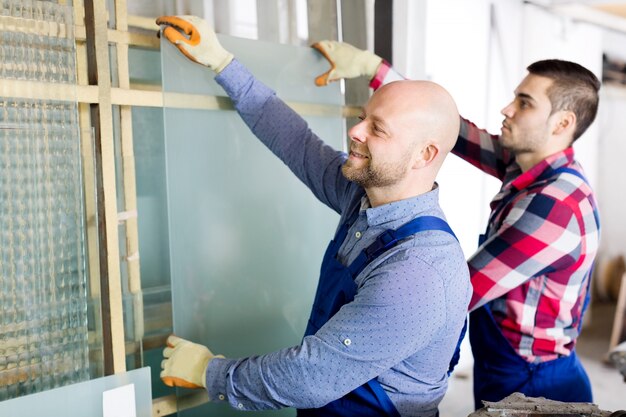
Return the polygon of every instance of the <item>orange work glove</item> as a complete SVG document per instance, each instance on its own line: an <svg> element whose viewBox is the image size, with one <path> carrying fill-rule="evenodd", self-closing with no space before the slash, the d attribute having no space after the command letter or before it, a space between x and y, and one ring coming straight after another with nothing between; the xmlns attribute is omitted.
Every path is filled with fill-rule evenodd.
<svg viewBox="0 0 626 417"><path fill-rule="evenodd" d="M186 56L193 61L208 67L219 74L233 59L233 54L225 50L220 44L214 31L205 20L195 16L163 16L156 19L158 25L164 26L162 30L162 36L172 43Z"/></svg>
<svg viewBox="0 0 626 417"><path fill-rule="evenodd" d="M206 388L206 370L210 361L216 357L224 357L220 355L216 356L205 346L191 342L173 335L170 335L167 340L167 346L163 352L164 359L161 364L162 370L160 374L161 379L166 385L187 388Z"/></svg>
<svg viewBox="0 0 626 417"><path fill-rule="evenodd" d="M325 86L330 82L345 78L354 78L360 76L366 76L371 80L375 75L379 66L382 62L382 58L366 50L361 50L347 43L333 41L323 40L312 45L313 48L318 50L328 60L331 65L331 69L325 73L318 76L315 80L316 85L321 86Z"/></svg>

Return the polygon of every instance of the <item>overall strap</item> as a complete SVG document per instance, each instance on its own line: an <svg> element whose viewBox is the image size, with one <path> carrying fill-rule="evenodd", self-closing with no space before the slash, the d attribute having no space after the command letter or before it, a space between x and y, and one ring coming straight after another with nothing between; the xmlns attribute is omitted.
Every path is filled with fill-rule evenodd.
<svg viewBox="0 0 626 417"><path fill-rule="evenodd" d="M579 321L577 330L580 332L582 328L583 321L582 319L584 314L587 309L590 302L590 291L591 277L594 265L592 263L591 269L589 273L589 278L587 282L585 299L583 301L583 305L581 311L580 321ZM561 167L554 170L554 172L559 173L568 173L576 176L579 178L589 186L590 186L589 182L583 174L576 170L571 168L565 167ZM595 222L599 230L600 225L598 215L595 209L593 211ZM595 205L595 201L592 200L592 205Z"/></svg>
<svg viewBox="0 0 626 417"><path fill-rule="evenodd" d="M368 247L363 250L358 256L348 267L353 277L357 275L372 261L386 251L395 246L398 242L419 232L430 230L439 230L448 233L458 240L446 221L438 217L432 216L422 216L414 219L395 230L389 229L380 234L374 242Z"/></svg>
<svg viewBox="0 0 626 417"><path fill-rule="evenodd" d="M561 167L554 170L553 172L560 173L568 173L576 176L584 182L590 187L590 184L585 176L580 172L572 168L566 167ZM594 209L594 213L593 211L595 222L599 230L600 224L597 212ZM590 194L590 198L592 205L595 209L596 202Z"/></svg>
<svg viewBox="0 0 626 417"><path fill-rule="evenodd" d="M345 221L340 225L333 239L335 243L337 251L345 239L347 235L349 229L358 217L359 213L359 207L355 206L351 213L347 216Z"/></svg>
<svg viewBox="0 0 626 417"><path fill-rule="evenodd" d="M550 173L569 173L578 177L582 180L589 185L589 184L585 176L580 172L572 168L563 166L555 169Z"/></svg>

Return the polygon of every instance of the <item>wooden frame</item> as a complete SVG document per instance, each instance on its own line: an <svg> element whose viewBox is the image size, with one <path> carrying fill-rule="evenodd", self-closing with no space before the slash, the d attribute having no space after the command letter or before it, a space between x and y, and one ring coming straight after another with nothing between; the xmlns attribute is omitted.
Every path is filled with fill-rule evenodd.
<svg viewBox="0 0 626 417"><path fill-rule="evenodd" d="M187 94L169 94L165 98L160 86L130 85L128 53L130 46L159 49L159 42L156 36L130 32L128 26L146 30L158 29L153 19L127 15L127 0L114 0L115 11L106 11L106 0L74 0L74 29L74 37L76 44L77 81L75 86L27 81L13 81L0 84L0 95L8 97L73 100L78 102L85 199L87 250L91 298L101 300L101 318L98 322L98 334L102 333L103 351L103 374L108 375L126 372L126 356L146 348L157 348L164 345L164 336L144 338L143 300L139 263L137 200L131 112L132 106L163 107L166 99L168 107L196 109L233 109L229 99L222 97ZM124 227L126 253L123 259L128 271L128 293L133 296L135 337L133 342L125 342L122 282L118 227ZM206 401L204 392L182 397L169 396L153 400L153 416L173 415L177 410L194 407ZM355 117L360 114L360 108L289 102L290 106L300 114L309 115ZM118 213L114 143L118 129L122 159L123 209ZM110 29L108 23L110 15L115 18L115 29ZM115 46L115 59L109 55L110 44ZM112 84L112 78L117 80L117 87Z"/></svg>
<svg viewBox="0 0 626 417"><path fill-rule="evenodd" d="M156 37L129 32L129 24L141 29L158 29L152 19L135 16L128 16L126 12L126 0L115 0L116 30L106 29L102 25L91 35L90 20L86 20L85 37L88 44L90 35L101 42L105 39L111 44L117 44L117 71L119 87L114 87L107 83L78 87L78 102L97 104L101 108L106 105L108 114L112 105L120 105L120 140L122 144L124 197L125 209L124 213L114 213L105 209L106 214L110 220L122 220L126 228L126 242L130 293L140 295L141 289L137 227L134 157L132 146L132 122L130 118L131 106L163 107L164 100L163 93L158 87L151 86L129 85L128 45L158 49L159 45ZM231 101L225 98L188 94L170 94L166 99L169 107L175 107L195 109L232 109ZM153 416L171 415L177 411L194 407L207 401L205 393L198 393L180 398L170 396L153 399ZM156 337L149 340L136 340L134 344L124 347L123 331L113 336L111 348L115 353L112 355L114 372L124 372L123 354L137 351L142 348L163 346L165 340L161 337ZM287 103L298 112L309 115L340 115L344 117L357 117L360 113L360 108L311 105L306 103ZM111 304L111 324L122 321L120 281L119 268L114 275L109 267L109 299L117 298L115 304ZM108 258L120 259L117 247L117 236L109 235ZM100 4L93 12L103 23L106 12L103 8L104 0L89 0ZM100 138L108 134L107 140L113 143L113 127L108 125L105 130L101 124ZM114 170L108 168L103 174L111 177L106 183L115 183ZM113 156L108 153L103 161L109 168L114 166ZM104 75L105 70L99 67L111 65L101 58L95 64ZM105 187L104 190L110 197L108 201L115 201L115 190ZM77 42L81 39L83 29L77 26ZM137 315L134 322L141 325L143 318ZM91 22L97 22L98 18L94 18ZM117 282L112 286L113 279Z"/></svg>

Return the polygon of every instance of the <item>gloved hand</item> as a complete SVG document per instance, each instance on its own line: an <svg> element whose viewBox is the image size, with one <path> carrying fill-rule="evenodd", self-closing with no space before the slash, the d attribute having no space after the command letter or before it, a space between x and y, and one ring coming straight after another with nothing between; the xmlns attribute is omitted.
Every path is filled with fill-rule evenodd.
<svg viewBox="0 0 626 417"><path fill-rule="evenodd" d="M162 16L156 19L156 24L165 26L162 32L163 36L169 41L175 44L178 49L191 60L206 66L218 73L219 73L233 60L233 54L225 50L219 42L214 31L205 20L195 16Z"/></svg>
<svg viewBox="0 0 626 417"><path fill-rule="evenodd" d="M191 342L173 335L170 335L167 340L167 346L163 352L164 359L161 364L162 370L160 376L163 382L170 387L174 386L188 388L206 388L206 370L210 361L216 357L224 357L220 355L216 356L205 346Z"/></svg>
<svg viewBox="0 0 626 417"><path fill-rule="evenodd" d="M354 78L360 76L367 76L369 80L374 77L381 62L382 58L366 50L361 50L347 43L324 40L314 44L311 46L321 52L331 65L331 69L314 80L317 86L325 86L330 82L345 78Z"/></svg>

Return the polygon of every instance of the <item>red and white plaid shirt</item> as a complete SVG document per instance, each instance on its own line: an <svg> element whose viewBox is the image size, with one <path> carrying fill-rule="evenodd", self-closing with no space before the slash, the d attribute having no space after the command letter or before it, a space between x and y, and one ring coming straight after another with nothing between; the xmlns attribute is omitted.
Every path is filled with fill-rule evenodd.
<svg viewBox="0 0 626 417"><path fill-rule="evenodd" d="M460 136L452 152L503 182L502 187L491 203L492 214L489 220L487 239L468 260L474 293L470 305L470 311L489 302L495 319L503 334L519 355L531 363L554 359L561 355L568 355L574 347L582 317L582 309L599 243L599 230L598 215L592 191L588 183L574 174L553 172L558 168L566 167L582 173L581 167L574 159L574 151L571 147L550 156L523 173L512 156L501 148L498 136L492 135L463 119Z"/></svg>
<svg viewBox="0 0 626 417"><path fill-rule="evenodd" d="M527 171L523 173L512 155L500 146L498 137L478 128L469 121L462 119L460 135L453 152L476 167L502 181L502 187L491 203L491 212L486 239L468 261L474 293L470 305L470 311L489 303L495 319L503 334L518 354L529 362L541 362L569 355L574 348L582 316L582 310L599 242L598 214L592 190L587 182L572 173L553 171L565 166L582 174L582 168L574 159L574 149L570 148L550 156ZM380 76L375 76L370 85L381 85L399 78L398 74L384 62Z"/></svg>

